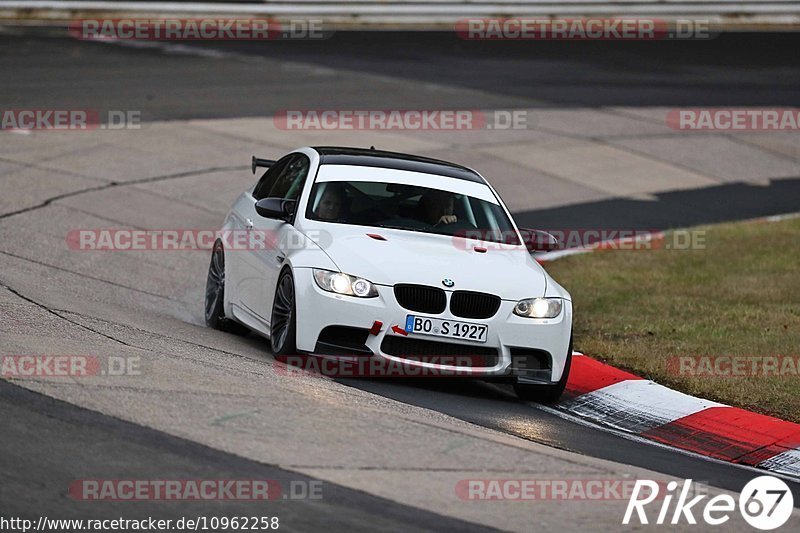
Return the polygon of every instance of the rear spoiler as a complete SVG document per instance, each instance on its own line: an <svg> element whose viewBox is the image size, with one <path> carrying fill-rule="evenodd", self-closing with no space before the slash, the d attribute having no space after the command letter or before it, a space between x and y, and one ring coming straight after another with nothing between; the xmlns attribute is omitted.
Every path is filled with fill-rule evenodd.
<svg viewBox="0 0 800 533"><path fill-rule="evenodd" d="M275 162L275 160L257 158L253 155L251 163L251 170L254 175L257 167L267 168L271 167Z"/></svg>

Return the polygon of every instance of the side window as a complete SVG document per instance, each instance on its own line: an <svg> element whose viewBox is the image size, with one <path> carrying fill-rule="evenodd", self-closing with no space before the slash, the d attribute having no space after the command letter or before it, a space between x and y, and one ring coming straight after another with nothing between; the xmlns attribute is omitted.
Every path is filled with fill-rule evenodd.
<svg viewBox="0 0 800 533"><path fill-rule="evenodd" d="M277 178L285 167L295 155L291 154L279 160L266 171L260 179L253 192L253 195L256 201L269 196L268 193L274 184Z"/></svg>
<svg viewBox="0 0 800 533"><path fill-rule="evenodd" d="M303 154L293 154L293 157L283 169L270 189L267 197L271 197L289 199L297 199L299 196L306 179L310 166L310 159Z"/></svg>

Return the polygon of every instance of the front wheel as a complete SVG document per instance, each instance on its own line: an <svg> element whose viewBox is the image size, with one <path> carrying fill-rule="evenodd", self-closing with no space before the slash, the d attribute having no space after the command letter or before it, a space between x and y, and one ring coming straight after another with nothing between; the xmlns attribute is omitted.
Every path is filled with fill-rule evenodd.
<svg viewBox="0 0 800 533"><path fill-rule="evenodd" d="M542 403L554 403L560 398L566 386L571 366L573 346L572 336L569 343L564 369L560 380L556 383L544 385L534 384L526 384L515 382L513 386L515 392L520 399L527 401L534 401Z"/></svg>
<svg viewBox="0 0 800 533"><path fill-rule="evenodd" d="M205 296L205 321L208 326L226 332L242 335L249 333L249 329L242 325L227 318L224 313L225 264L224 248L221 241L216 241L214 245L208 272Z"/></svg>
<svg viewBox="0 0 800 533"><path fill-rule="evenodd" d="M287 269L282 272L277 285L271 317L270 339L273 355L294 355L296 351L296 321L295 288L291 271Z"/></svg>

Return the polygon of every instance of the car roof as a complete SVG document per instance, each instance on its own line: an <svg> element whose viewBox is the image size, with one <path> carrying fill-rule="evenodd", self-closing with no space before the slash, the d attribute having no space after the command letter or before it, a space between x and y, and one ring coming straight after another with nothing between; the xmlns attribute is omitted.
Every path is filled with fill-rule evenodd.
<svg viewBox="0 0 800 533"><path fill-rule="evenodd" d="M485 184L485 180L476 172L466 167L445 161L426 157L394 152L371 149L344 147L311 147L320 154L320 165L348 165L374 167L403 170L437 175L460 179L473 182Z"/></svg>

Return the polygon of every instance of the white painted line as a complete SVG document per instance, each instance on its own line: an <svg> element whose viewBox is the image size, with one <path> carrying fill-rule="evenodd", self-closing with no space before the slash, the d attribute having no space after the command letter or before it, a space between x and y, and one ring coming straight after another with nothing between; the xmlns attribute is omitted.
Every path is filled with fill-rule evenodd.
<svg viewBox="0 0 800 533"><path fill-rule="evenodd" d="M613 245L627 244L631 242L647 242L655 238L664 238L665 232L670 232L687 231L687 228L676 228L662 232L647 233L633 238L607 240L591 246L571 248L549 252L542 252L534 253L533 256L538 262L549 262L564 257L592 252L604 246L613 250ZM791 219L800 218L800 212L782 214L743 220L739 222L756 222L761 221L769 223L778 222Z"/></svg>
<svg viewBox="0 0 800 533"><path fill-rule="evenodd" d="M162 51L167 54L182 55L190 55L217 59L235 57L246 58L247 56L243 54L230 53L215 49L170 42L158 41L145 41L129 40L107 39L98 39L93 41L95 42L133 48L144 49L157 49Z"/></svg>
<svg viewBox="0 0 800 533"><path fill-rule="evenodd" d="M769 216L764 219L768 222L778 222L791 219L800 218L800 211L795 213L791 213Z"/></svg>
<svg viewBox="0 0 800 533"><path fill-rule="evenodd" d="M725 405L708 400L693 397L647 380L625 380L577 397L564 403L563 408L571 412L617 429L638 434L711 407L720 407Z"/></svg>
<svg viewBox="0 0 800 533"><path fill-rule="evenodd" d="M594 248L570 248L570 249L551 251L553 252L534 253L533 257L538 261L545 261L543 262L552 261L564 257L575 255L588 253L594 251Z"/></svg>
<svg viewBox="0 0 800 533"><path fill-rule="evenodd" d="M628 250L637 243L649 242L655 239L661 239L665 236L663 232L659 231L657 232L646 232L630 237L626 237L615 239L608 239L600 241L591 245L547 252L542 252L534 253L533 256L537 261L552 261L567 256L592 252L598 249L615 249Z"/></svg>

